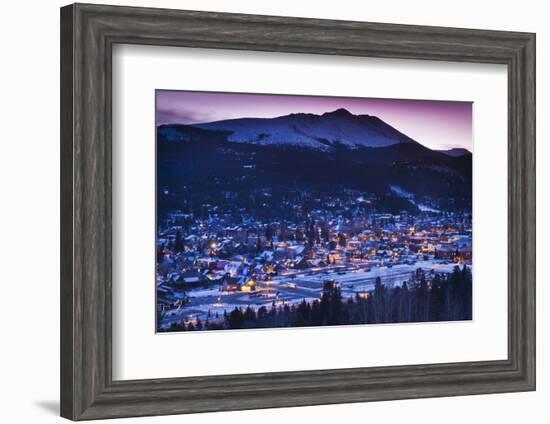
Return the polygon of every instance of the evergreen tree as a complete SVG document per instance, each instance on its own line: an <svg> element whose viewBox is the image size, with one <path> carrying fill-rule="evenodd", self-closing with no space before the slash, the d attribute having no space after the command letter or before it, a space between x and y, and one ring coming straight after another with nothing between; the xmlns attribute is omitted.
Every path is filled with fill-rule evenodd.
<svg viewBox="0 0 550 424"><path fill-rule="evenodd" d="M345 235L346 234L340 233L338 235L338 244L342 247L346 247L347 243L347 241Z"/></svg>
<svg viewBox="0 0 550 424"><path fill-rule="evenodd" d="M472 292L472 275L470 269L465 265L463 265L462 273L462 289L460 295L463 305L463 315L462 319L468 320L472 320L472 303L473 299Z"/></svg>
<svg viewBox="0 0 550 424"><path fill-rule="evenodd" d="M180 231L177 231L176 233L174 245L174 250L178 251L182 251L184 248L184 246L182 240L182 236Z"/></svg>
<svg viewBox="0 0 550 424"><path fill-rule="evenodd" d="M228 320L228 324L231 329L238 329L243 328L244 320L244 316L241 309L236 307L235 308L229 315Z"/></svg>
<svg viewBox="0 0 550 424"><path fill-rule="evenodd" d="M383 323L386 313L385 314L386 298L386 288L382 283L380 277L376 277L375 282L375 286L374 293L368 298L372 301L373 315L374 323Z"/></svg>
<svg viewBox="0 0 550 424"><path fill-rule="evenodd" d="M272 241L273 237L273 230L269 224L266 228L265 232L265 236L268 241Z"/></svg>
<svg viewBox="0 0 550 424"><path fill-rule="evenodd" d="M249 306L247 306L246 310L245 310L243 318L244 318L244 322L245 322L249 325L250 325L256 322L256 312Z"/></svg>
<svg viewBox="0 0 550 424"><path fill-rule="evenodd" d="M256 250L257 252L261 252L262 248L262 245L260 237L259 236L257 237Z"/></svg>
<svg viewBox="0 0 550 424"><path fill-rule="evenodd" d="M317 326L322 325L322 320L320 303L319 300L314 300L311 305L311 325L313 326Z"/></svg>
<svg viewBox="0 0 550 424"><path fill-rule="evenodd" d="M326 224L323 224L321 232L321 236L324 242L327 243L328 243L330 239L330 235L329 230Z"/></svg>
<svg viewBox="0 0 550 424"><path fill-rule="evenodd" d="M265 320L268 315L268 312L266 307L264 306L262 306L258 309L257 314L257 319L261 321Z"/></svg>
<svg viewBox="0 0 550 424"><path fill-rule="evenodd" d="M164 258L164 250L165 246L163 242L162 244L158 246L157 251L157 263L159 264L163 262Z"/></svg>

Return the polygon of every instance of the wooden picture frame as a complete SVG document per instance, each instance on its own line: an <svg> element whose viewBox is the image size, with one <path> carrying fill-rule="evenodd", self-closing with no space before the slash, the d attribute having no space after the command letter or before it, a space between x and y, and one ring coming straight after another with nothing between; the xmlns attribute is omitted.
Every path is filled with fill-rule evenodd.
<svg viewBox="0 0 550 424"><path fill-rule="evenodd" d="M416 26L157 9L76 4L61 8L61 413L63 417L76 420L281 407L535 390L535 34L526 33ZM111 52L115 43L213 48L318 54L505 64L508 74L508 360L233 375L121 381L112 381L111 336L112 241L111 180L112 173Z"/></svg>

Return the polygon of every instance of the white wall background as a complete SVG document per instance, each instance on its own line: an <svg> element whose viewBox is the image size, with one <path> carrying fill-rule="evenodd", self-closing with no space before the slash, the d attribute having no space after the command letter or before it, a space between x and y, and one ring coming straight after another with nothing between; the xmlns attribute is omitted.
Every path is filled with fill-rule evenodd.
<svg viewBox="0 0 550 424"><path fill-rule="evenodd" d="M47 423L62 422L58 416L59 368L58 362L59 254L59 7L65 3L56 0L40 1L29 0L24 2L10 2L3 5L1 30L2 50L0 105L0 182L2 201L0 208L1 290L0 377L1 421L12 423L26 422ZM542 143L548 133L544 120L550 98L550 91L547 84L550 31L545 3L537 0L511 1L481 1L464 0L456 2L394 0L383 2L364 2L353 0L330 2L287 0L264 2L249 0L184 0L134 1L108 1L115 4L293 16L525 31L537 32L538 182L538 294L538 391L533 393L494 395L253 411L136 419L117 422L218 423L296 422L310 419L318 422L357 421L392 423L461 423L490 421L497 423L546 423L550 414L550 371L546 346L550 338L548 330L550 315L543 307L550 302L549 292L542 286L550 274L544 270L545 243L550 239L550 227L542 221L550 206L550 193L545 188L549 178L550 149Z"/></svg>

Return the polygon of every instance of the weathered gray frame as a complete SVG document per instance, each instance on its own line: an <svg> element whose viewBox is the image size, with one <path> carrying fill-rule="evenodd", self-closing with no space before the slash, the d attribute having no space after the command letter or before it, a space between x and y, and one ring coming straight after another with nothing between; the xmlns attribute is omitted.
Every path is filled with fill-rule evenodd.
<svg viewBox="0 0 550 424"><path fill-rule="evenodd" d="M535 34L527 33L413 26L171 10L76 4L61 8L61 415L74 420L278 407L535 390ZM509 355L508 360L404 366L381 367L129 381L113 381L111 377L111 150L111 51L114 43L122 43L378 57L507 64L509 80L509 178L509 258L508 262L509 312Z"/></svg>

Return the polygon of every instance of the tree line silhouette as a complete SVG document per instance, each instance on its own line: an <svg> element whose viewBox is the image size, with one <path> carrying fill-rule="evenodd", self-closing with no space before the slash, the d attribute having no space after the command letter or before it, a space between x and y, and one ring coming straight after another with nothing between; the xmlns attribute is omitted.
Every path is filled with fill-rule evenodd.
<svg viewBox="0 0 550 424"><path fill-rule="evenodd" d="M373 290L347 298L342 297L340 284L331 280L324 281L321 297L311 302L303 301L297 305L283 304L277 306L274 302L270 307L262 306L256 310L249 306L245 308L237 307L217 318L175 323L166 331L183 331L291 327L325 326L336 325L394 323L472 320L472 275L468 266L455 266L451 273L435 273L429 280L422 269L416 270L409 281L396 286L385 286L378 276Z"/></svg>

